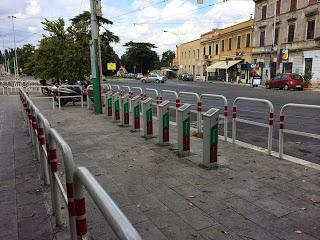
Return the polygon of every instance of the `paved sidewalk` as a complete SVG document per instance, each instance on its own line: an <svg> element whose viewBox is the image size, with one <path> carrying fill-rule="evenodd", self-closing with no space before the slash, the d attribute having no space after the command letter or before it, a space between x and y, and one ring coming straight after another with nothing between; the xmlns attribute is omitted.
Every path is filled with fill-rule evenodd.
<svg viewBox="0 0 320 240"><path fill-rule="evenodd" d="M76 161L89 169L132 222L144 239L215 239L286 239L290 240L299 239L311 240L320 239L319 219L320 215L320 172L316 170L268 156L258 152L220 141L219 150L221 166L214 170L207 170L198 166L201 158L201 141L193 138L191 142L193 155L185 158L177 158L175 138L169 147L162 147L156 144L156 139L144 140L139 133L130 132L128 128L120 127L108 120L102 115L96 115L77 106L68 106L61 110L51 110L50 102L37 99L36 104L52 124L71 146ZM87 214L91 239L116 239L97 208L87 196ZM171 129L171 136L175 137L175 131Z"/></svg>
<svg viewBox="0 0 320 240"><path fill-rule="evenodd" d="M18 109L18 97L14 96L0 96L0 165L1 163L0 173L0 239L13 240L17 239L22 240L40 240L55 239L55 230L52 226L51 217L51 208L49 196L49 189L43 186L39 178L39 162L34 158L31 141L21 115Z"/></svg>

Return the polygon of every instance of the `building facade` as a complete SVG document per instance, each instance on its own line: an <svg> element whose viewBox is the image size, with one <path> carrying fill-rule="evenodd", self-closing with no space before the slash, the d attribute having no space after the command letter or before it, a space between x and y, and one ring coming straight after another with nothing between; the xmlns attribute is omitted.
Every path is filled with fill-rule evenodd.
<svg viewBox="0 0 320 240"><path fill-rule="evenodd" d="M254 61L259 67L259 72L264 80L269 79L279 72L305 74L311 74L313 82L320 84L320 0L279 0L275 1L261 0L255 0L255 19L252 56ZM288 59L282 60L281 55L282 52L288 52Z"/></svg>
<svg viewBox="0 0 320 240"><path fill-rule="evenodd" d="M199 74L203 80L240 81L248 83L250 81L249 74L252 68L252 50L253 28L254 20L250 19L250 20L222 29L214 29L207 33L202 34L200 38L190 42L182 44L177 47L177 57L176 61L180 68L180 72L187 73L195 75Z"/></svg>
<svg viewBox="0 0 320 240"><path fill-rule="evenodd" d="M201 39L197 39L183 44L177 47L176 54L176 63L179 67L180 74L181 73L187 73L195 75L200 74L200 76L203 71L202 67L203 63L202 59L202 55L200 52L200 45Z"/></svg>

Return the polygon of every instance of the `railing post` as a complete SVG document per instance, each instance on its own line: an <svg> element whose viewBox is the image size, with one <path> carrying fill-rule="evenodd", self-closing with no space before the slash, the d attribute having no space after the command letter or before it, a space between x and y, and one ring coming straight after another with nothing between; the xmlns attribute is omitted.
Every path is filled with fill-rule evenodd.
<svg viewBox="0 0 320 240"><path fill-rule="evenodd" d="M284 127L284 118L285 120L284 114L283 116L281 112L280 115L281 113L280 118L279 133L279 158L282 159L283 159L283 141L284 135L283 131Z"/></svg>
<svg viewBox="0 0 320 240"><path fill-rule="evenodd" d="M236 105L233 105L233 112L232 127L232 143L235 143L236 141L236 121L237 113L237 109Z"/></svg>
<svg viewBox="0 0 320 240"><path fill-rule="evenodd" d="M50 173L51 179L51 189L52 187L51 194L53 211L55 218L56 222L56 226L60 227L63 223L61 215L61 206L59 198L59 189L58 184L54 175L57 172L58 168L57 160L56 145L51 135L49 135L49 141L48 158L50 163L51 175Z"/></svg>
<svg viewBox="0 0 320 240"><path fill-rule="evenodd" d="M201 115L202 111L202 102L200 99L197 103L197 130L199 135L202 131L202 113Z"/></svg>
<svg viewBox="0 0 320 240"><path fill-rule="evenodd" d="M227 131L228 127L228 105L225 105L224 108L224 140L227 141L228 129Z"/></svg>
<svg viewBox="0 0 320 240"><path fill-rule="evenodd" d="M87 229L86 214L85 199L83 191L83 187L79 178L78 180L76 175L75 177L74 175L74 180L75 200L75 205L76 221L76 225L77 239L81 240L86 239L87 235Z"/></svg>
<svg viewBox="0 0 320 240"><path fill-rule="evenodd" d="M269 114L269 122L268 137L268 154L271 155L272 149L272 144L273 130L273 126L274 114L275 113L271 112Z"/></svg>

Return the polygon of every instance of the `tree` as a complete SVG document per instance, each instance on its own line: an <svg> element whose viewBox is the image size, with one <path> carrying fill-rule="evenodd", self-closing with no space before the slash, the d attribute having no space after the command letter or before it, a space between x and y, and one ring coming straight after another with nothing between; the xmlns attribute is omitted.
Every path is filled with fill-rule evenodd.
<svg viewBox="0 0 320 240"><path fill-rule="evenodd" d="M161 66L166 67L167 67L171 66L172 62L175 57L175 52L171 50L168 50L162 53L161 62Z"/></svg>
<svg viewBox="0 0 320 240"><path fill-rule="evenodd" d="M62 80L66 79L71 80L83 80L88 78L91 72L90 55L90 51L89 42L91 38L90 27L90 12L84 12L71 19L71 25L66 28L64 20L61 19L50 21L46 19L42 22L44 30L48 32L40 41L39 46L34 52L32 59L31 58L26 67L32 71L35 76L44 79L56 78ZM101 41L100 41L102 57L102 68L103 74L107 74L107 62L120 62L119 58L110 45L110 43L119 41L119 37L115 35L104 27L103 24L112 24L112 22L105 18L99 16L99 26L103 27L106 30L100 36Z"/></svg>
<svg viewBox="0 0 320 240"><path fill-rule="evenodd" d="M135 67L137 70L135 71L141 71L139 72L145 73L149 72L159 67L159 57L156 52L153 49L157 47L153 44L151 43L137 42L133 42L131 41L123 45L123 46L127 47L125 54L121 57L121 63L129 72L133 72Z"/></svg>

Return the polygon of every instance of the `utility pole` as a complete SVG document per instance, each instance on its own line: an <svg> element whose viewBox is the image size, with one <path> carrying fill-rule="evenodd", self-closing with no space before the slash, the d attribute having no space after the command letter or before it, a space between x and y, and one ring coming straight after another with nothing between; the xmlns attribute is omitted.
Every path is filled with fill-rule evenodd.
<svg viewBox="0 0 320 240"><path fill-rule="evenodd" d="M5 52L4 38L2 39L3 41L3 49L4 53L3 51L4 63L4 72L6 76L7 74L7 64Z"/></svg>
<svg viewBox="0 0 320 240"><path fill-rule="evenodd" d="M97 20L97 16L101 16L101 0L90 0L91 18L91 29L92 39L90 43L91 67L91 78L93 86L94 109L96 113L100 114L102 112L101 89L101 59L99 39L99 29Z"/></svg>
<svg viewBox="0 0 320 240"><path fill-rule="evenodd" d="M14 45L15 58L14 62L15 70L15 76L16 80L19 79L19 69L17 57L16 48L15 32L14 24L14 20L13 19L17 17L14 16L8 16L8 18L11 18L12 22L13 33Z"/></svg>

